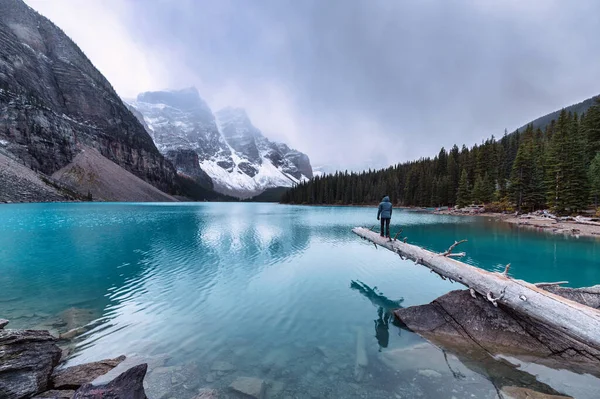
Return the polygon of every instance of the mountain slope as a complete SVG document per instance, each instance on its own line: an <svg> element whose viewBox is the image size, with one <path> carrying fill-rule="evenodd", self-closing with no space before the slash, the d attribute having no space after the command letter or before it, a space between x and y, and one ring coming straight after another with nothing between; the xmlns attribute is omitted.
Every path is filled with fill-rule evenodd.
<svg viewBox="0 0 600 399"><path fill-rule="evenodd" d="M80 153L76 155L72 162L53 174L52 178L72 189L90 195L92 200L109 201L132 201L165 202L176 201L176 199L164 193L106 158L93 148L83 147Z"/></svg>
<svg viewBox="0 0 600 399"><path fill-rule="evenodd" d="M134 102L130 100L129 105L141 114L151 136L159 150L171 160L179 172L192 167L189 151L197 153L199 169L208 175L215 190L221 193L241 198L248 198L256 195L268 188L279 187L290 187L299 182L313 176L309 158L301 152L291 149L285 144L271 142L253 125L244 110L237 108L226 108L214 114L195 88L181 90L141 93ZM193 174L198 181L202 180L201 172L196 170ZM203 185L208 184L207 179L203 179ZM183 166L183 159L187 160Z"/></svg>
<svg viewBox="0 0 600 399"><path fill-rule="evenodd" d="M562 109L550 113L534 120L526 124L517 130L521 131L520 132L524 131L529 124L533 125L534 130L540 127L543 131L547 125L549 125L552 120L558 120L558 118ZM600 98L600 95L598 95L585 100L581 102L564 108L568 112L576 113L580 115L586 112L593 105L594 105L597 98Z"/></svg>
<svg viewBox="0 0 600 399"><path fill-rule="evenodd" d="M10 156L0 151L0 203L5 202L36 202L59 201L78 199L63 192L42 180L42 177L30 169L15 160Z"/></svg>
<svg viewBox="0 0 600 399"><path fill-rule="evenodd" d="M84 145L97 149L102 155L144 180L165 191L174 190L175 169L160 153L144 128L126 107L108 82L83 53L59 28L19 0L0 0L0 140L7 143L5 148L29 168L50 175L70 163L79 152L79 146Z"/></svg>

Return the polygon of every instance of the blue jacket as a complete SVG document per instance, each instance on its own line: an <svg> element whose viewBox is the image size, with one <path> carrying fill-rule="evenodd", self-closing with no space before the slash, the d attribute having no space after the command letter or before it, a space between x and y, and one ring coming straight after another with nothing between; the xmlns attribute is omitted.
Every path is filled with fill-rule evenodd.
<svg viewBox="0 0 600 399"><path fill-rule="evenodd" d="M379 218L380 217L385 219L390 218L391 218L392 214L392 204L388 196L385 196L382 201L379 205L378 209L378 213L377 217Z"/></svg>

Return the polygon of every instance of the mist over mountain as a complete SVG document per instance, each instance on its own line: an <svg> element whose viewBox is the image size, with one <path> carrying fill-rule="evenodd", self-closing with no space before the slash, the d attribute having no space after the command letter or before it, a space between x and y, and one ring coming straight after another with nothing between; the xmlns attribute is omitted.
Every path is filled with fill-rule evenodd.
<svg viewBox="0 0 600 399"><path fill-rule="evenodd" d="M193 162L185 162L187 166L183 166L181 152L197 154L198 169L191 173L197 176L203 173L210 178L210 183L204 185L221 193L241 198L246 198L254 196L269 188L280 187L289 187L314 176L308 155L290 148L286 144L273 142L266 138L258 128L253 125L245 110L240 108L226 107L214 113L200 96L196 87L185 89L140 93L135 100L129 100L129 104L141 118L158 149L170 159L179 171L190 167Z"/></svg>

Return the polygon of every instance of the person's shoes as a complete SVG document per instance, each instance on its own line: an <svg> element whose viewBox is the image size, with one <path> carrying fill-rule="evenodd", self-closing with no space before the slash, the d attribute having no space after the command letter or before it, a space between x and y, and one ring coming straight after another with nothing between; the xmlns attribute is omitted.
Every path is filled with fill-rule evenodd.
<svg viewBox="0 0 600 399"><path fill-rule="evenodd" d="M379 234L381 235L379 236L383 238L385 236L383 234Z"/></svg>

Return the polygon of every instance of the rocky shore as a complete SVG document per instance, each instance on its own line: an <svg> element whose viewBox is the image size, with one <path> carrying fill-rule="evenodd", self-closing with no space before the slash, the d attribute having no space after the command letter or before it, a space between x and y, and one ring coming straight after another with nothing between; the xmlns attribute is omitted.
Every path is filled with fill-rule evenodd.
<svg viewBox="0 0 600 399"><path fill-rule="evenodd" d="M525 214L489 212L482 207L473 208L469 207L461 209L440 209L433 211L434 214L464 216L471 216L486 217L494 219L520 227L544 231L556 234L600 238L600 222L597 218L575 217L551 217L541 211Z"/></svg>
<svg viewBox="0 0 600 399"><path fill-rule="evenodd" d="M65 368L58 368L63 352L57 344L59 340L47 331L41 330L18 330L6 329L9 320L0 319L0 397L8 399L35 398L71 399L118 398L145 399L143 380L147 367L146 363L136 366L126 371L109 383L98 387L91 385L92 381L116 367L125 360L124 356L112 359Z"/></svg>

